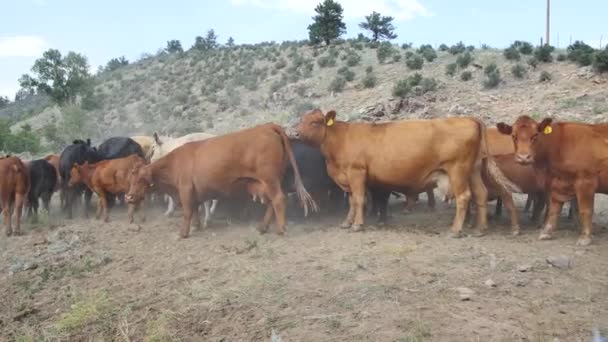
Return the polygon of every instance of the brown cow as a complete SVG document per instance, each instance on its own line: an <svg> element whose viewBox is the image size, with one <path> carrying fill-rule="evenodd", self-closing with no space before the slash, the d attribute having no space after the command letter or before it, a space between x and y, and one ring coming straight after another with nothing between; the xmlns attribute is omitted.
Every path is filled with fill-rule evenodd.
<svg viewBox="0 0 608 342"><path fill-rule="evenodd" d="M107 193L118 194L123 193L127 193L129 189L129 179L132 169L139 163L145 163L144 159L136 155L132 155L122 158L107 160L92 164L85 163L81 165L74 164L70 171L70 179L68 184L70 187L79 183L83 183L98 195L99 201L96 217L98 220L103 212L104 222L109 222L109 215L107 203ZM133 203L128 203L128 213L129 223L133 223L134 220L133 215L136 207Z"/></svg>
<svg viewBox="0 0 608 342"><path fill-rule="evenodd" d="M519 187L522 193L528 194L529 198L533 198L540 202L535 203L533 215L533 219L537 218L540 214L540 210L544 205L545 178L544 173L538 172L530 165L521 165L514 161L514 153L492 156L501 171L509 180ZM488 200L502 199L510 215L512 230L512 235L519 235L520 230L518 213L514 204L512 193L504 190L488 177L486 172L482 172L483 179L488 191Z"/></svg>
<svg viewBox="0 0 608 342"><path fill-rule="evenodd" d="M0 208L4 215L3 219L6 227L5 232L7 236L16 235L21 235L20 226L22 213L24 202L28 193L30 185L28 172L24 164L19 158L13 156L9 156L4 158L0 158ZM12 221L13 211L16 215L15 229L12 228Z"/></svg>
<svg viewBox="0 0 608 342"><path fill-rule="evenodd" d="M457 202L457 209L452 228L452 236L460 237L466 212L472 192L478 208L477 223L478 235L482 235L487 227L487 192L481 177L482 158L487 157L487 149L485 127L481 122L471 118L453 118L430 120L414 120L375 124L363 123L351 123L336 121L336 112L332 110L324 114L318 108L304 115L298 125L296 134L304 141L320 148L326 160L328 174L343 190L349 193L350 210L345 221L340 225L344 228L351 228L355 231L361 230L364 218L365 189L370 185L404 193L422 192L429 186L448 179ZM499 180L499 184L512 185L504 178L490 157L488 165L493 177Z"/></svg>
<svg viewBox="0 0 608 342"><path fill-rule="evenodd" d="M133 170L127 201L131 203L140 202L149 188L155 186L174 196L179 194L184 214L184 221L180 233L181 238L185 238L189 235L190 225L193 215L195 227L200 228L200 219L198 213L198 205L204 201L244 191L267 202L266 212L262 224L257 228L262 233L266 231L275 214L277 232L283 235L285 227L285 211L286 205L285 196L281 188L281 181L288 162L293 166L296 191L306 213L310 203L315 211L316 205L304 187L287 136L281 127L273 124L265 124L209 139L184 144L149 165L137 167Z"/></svg>
<svg viewBox="0 0 608 342"><path fill-rule="evenodd" d="M549 194L549 208L543 230L539 237L540 240L550 239L556 227L558 218L565 201L576 198L578 204L580 219L582 224L581 233L576 245L584 246L589 245L592 239L592 220L594 196L595 192L608 194L608 124L599 124L595 125L569 122L555 122L550 118L545 118L540 123L528 116L520 116L512 126L501 122L497 126L501 133L512 136L516 148L515 159L518 163L526 165L532 164L534 169L547 175L547 187Z"/></svg>

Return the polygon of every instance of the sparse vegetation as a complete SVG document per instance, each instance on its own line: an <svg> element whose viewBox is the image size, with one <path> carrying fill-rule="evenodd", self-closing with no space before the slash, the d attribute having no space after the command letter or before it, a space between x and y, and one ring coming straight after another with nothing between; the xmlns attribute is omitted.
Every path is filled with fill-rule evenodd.
<svg viewBox="0 0 608 342"><path fill-rule="evenodd" d="M547 63L551 63L553 60L552 52L556 49L552 46L548 45L541 45L543 46L538 46L534 51L534 57L540 62Z"/></svg>
<svg viewBox="0 0 608 342"><path fill-rule="evenodd" d="M348 82L349 82L353 81L355 77L355 73L347 67L342 67L338 69L337 74L341 76Z"/></svg>
<svg viewBox="0 0 608 342"><path fill-rule="evenodd" d="M552 80L552 75L547 71L542 71L539 76L539 82L548 82Z"/></svg>
<svg viewBox="0 0 608 342"><path fill-rule="evenodd" d="M380 43L376 51L376 53L379 63L383 63L394 54L399 52L395 50L390 42L383 42L381 43Z"/></svg>
<svg viewBox="0 0 608 342"><path fill-rule="evenodd" d="M608 46L602 50L598 51L594 54L593 62L593 66L596 71L601 73L606 72L608 72Z"/></svg>
<svg viewBox="0 0 608 342"><path fill-rule="evenodd" d="M313 44L317 44L323 41L328 47L332 41L337 39L342 35L346 33L346 27L343 21L343 8L339 3L332 0L325 0L316 6L315 10L316 14L313 18L313 23L308 26L310 40Z"/></svg>
<svg viewBox="0 0 608 342"><path fill-rule="evenodd" d="M404 98L409 94L411 90L410 81L407 79L402 79L397 82L394 86L392 91L392 95L396 97Z"/></svg>
<svg viewBox="0 0 608 342"><path fill-rule="evenodd" d="M455 55L466 52L466 48L463 42L462 41L450 47L448 51L449 51L450 54Z"/></svg>
<svg viewBox="0 0 608 342"><path fill-rule="evenodd" d="M366 72L366 74L362 80L362 84L364 88L372 88L376 86L377 80L375 76L371 70L368 72Z"/></svg>
<svg viewBox="0 0 608 342"><path fill-rule="evenodd" d="M445 70L446 75L450 76L454 76L456 72L458 65L455 63L451 63L446 65L446 72Z"/></svg>
<svg viewBox="0 0 608 342"><path fill-rule="evenodd" d="M483 81L483 86L488 89L492 88L496 88L501 82L500 72L495 63L491 63L484 68L484 73L486 77Z"/></svg>
<svg viewBox="0 0 608 342"><path fill-rule="evenodd" d="M524 78L527 72L527 71L524 65L518 63L511 68L511 72L514 77L519 79Z"/></svg>
<svg viewBox="0 0 608 342"><path fill-rule="evenodd" d="M329 89L330 92L342 92L346 84L346 79L342 76L339 75L334 78L330 84Z"/></svg>
<svg viewBox="0 0 608 342"><path fill-rule="evenodd" d="M458 56L456 60L456 64L461 68L463 69L469 66L470 64L473 60L473 58L470 52L467 52L463 54Z"/></svg>
<svg viewBox="0 0 608 342"><path fill-rule="evenodd" d="M470 80L472 79L472 75L471 71L465 71L461 73L460 79L465 82Z"/></svg>
<svg viewBox="0 0 608 342"><path fill-rule="evenodd" d="M516 47L512 45L509 48L505 49L503 53L506 59L509 60L518 61L522 58L521 57L520 53Z"/></svg>
<svg viewBox="0 0 608 342"><path fill-rule="evenodd" d="M388 16L383 16L379 13L373 11L371 15L365 16L365 22L360 23L359 27L363 29L371 32L372 36L372 41L377 41L380 39L392 40L398 37L394 32L395 28L392 23L395 18Z"/></svg>
<svg viewBox="0 0 608 342"><path fill-rule="evenodd" d="M591 65L593 61L593 57L595 50L590 46L581 41L575 41L574 43L567 47L567 56L568 60L576 63L581 66L586 66Z"/></svg>
<svg viewBox="0 0 608 342"><path fill-rule="evenodd" d="M412 70L418 70L422 69L424 63L424 59L421 56L414 54L406 58L405 62L407 67Z"/></svg>
<svg viewBox="0 0 608 342"><path fill-rule="evenodd" d="M431 62L435 60L437 58L437 54L434 48L430 45L421 45L418 50L418 53L424 57L427 62Z"/></svg>

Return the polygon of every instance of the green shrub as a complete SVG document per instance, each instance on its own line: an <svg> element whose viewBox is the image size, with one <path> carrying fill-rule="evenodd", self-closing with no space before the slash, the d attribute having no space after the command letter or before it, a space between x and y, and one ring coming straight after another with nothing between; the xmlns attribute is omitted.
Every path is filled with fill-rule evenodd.
<svg viewBox="0 0 608 342"><path fill-rule="evenodd" d="M455 75L457 68L457 64L455 63L451 63L446 65L446 72L445 70L446 75L453 76Z"/></svg>
<svg viewBox="0 0 608 342"><path fill-rule="evenodd" d="M381 43L378 47L376 52L378 60L381 64L385 62L387 58L391 57L396 52L393 47L391 43L386 41Z"/></svg>
<svg viewBox="0 0 608 342"><path fill-rule="evenodd" d="M437 54L435 50L432 46L427 44L428 45L421 45L418 50L418 53L424 57L427 62L431 62L437 58Z"/></svg>
<svg viewBox="0 0 608 342"><path fill-rule="evenodd" d="M410 57L406 58L405 62L407 67L412 70L418 70L422 69L424 63L424 59L421 56L417 55L411 55Z"/></svg>
<svg viewBox="0 0 608 342"><path fill-rule="evenodd" d="M552 52L556 49L552 46L548 45L543 45L538 47L534 50L534 57L540 62L547 63L551 63L553 60Z"/></svg>
<svg viewBox="0 0 608 342"><path fill-rule="evenodd" d="M484 50L489 50L491 47L489 45L484 43L484 44L481 45L481 49Z"/></svg>
<svg viewBox="0 0 608 342"><path fill-rule="evenodd" d="M405 50L410 49L412 47L412 43L403 43L401 46L402 49Z"/></svg>
<svg viewBox="0 0 608 342"><path fill-rule="evenodd" d="M351 52L353 53L348 54L346 61L347 66L351 67L356 66L360 63L361 57L360 55L355 52Z"/></svg>
<svg viewBox="0 0 608 342"><path fill-rule="evenodd" d="M523 41L515 41L519 43L517 45L520 53L524 55L529 55L533 53L533 46L531 43Z"/></svg>
<svg viewBox="0 0 608 342"><path fill-rule="evenodd" d="M363 79L362 80L362 84L364 88L372 88L376 85L377 81L376 77L375 76L372 72L367 72Z"/></svg>
<svg viewBox="0 0 608 342"><path fill-rule="evenodd" d="M520 53L516 47L512 46L508 47L510 48L505 49L503 53L504 57L508 60L512 60L519 61L521 58Z"/></svg>
<svg viewBox="0 0 608 342"><path fill-rule="evenodd" d="M371 73L373 71L373 67L370 65L371 66L367 66L365 70L366 73Z"/></svg>
<svg viewBox="0 0 608 342"><path fill-rule="evenodd" d="M549 72L545 71L542 71L540 74L539 78L539 82L548 82L552 80L552 76Z"/></svg>
<svg viewBox="0 0 608 342"><path fill-rule="evenodd" d="M486 77L483 81L483 86L486 88L494 88L498 86L501 82L500 72L497 67L496 63L491 63L484 68L484 73Z"/></svg>
<svg viewBox="0 0 608 342"><path fill-rule="evenodd" d="M280 58L274 65L275 69L279 70L284 68L287 64L287 63L284 58Z"/></svg>
<svg viewBox="0 0 608 342"><path fill-rule="evenodd" d="M571 61L576 63L581 66L587 66L592 64L593 60L593 55L595 51L592 47L588 45L581 41L575 41L574 43L567 47L567 58Z"/></svg>
<svg viewBox="0 0 608 342"><path fill-rule="evenodd" d="M449 48L449 53L453 55L456 55L462 53L466 51L466 48L463 42L461 41L454 45Z"/></svg>
<svg viewBox="0 0 608 342"><path fill-rule="evenodd" d="M466 50L470 52L473 52L475 49L476 48L472 45L470 45L466 47Z"/></svg>
<svg viewBox="0 0 608 342"><path fill-rule="evenodd" d="M394 53L396 54L393 54L392 59L394 63L396 63L400 61L402 57L402 55L398 53Z"/></svg>
<svg viewBox="0 0 608 342"><path fill-rule="evenodd" d="M471 56L470 52L467 52L463 54L458 56L456 60L456 64L461 68L463 69L469 66L473 59L472 54Z"/></svg>
<svg viewBox="0 0 608 342"><path fill-rule="evenodd" d="M444 51L449 51L449 47L445 44L441 44L438 49L440 50L438 51L446 52Z"/></svg>
<svg viewBox="0 0 608 342"><path fill-rule="evenodd" d="M471 80L472 78L472 72L470 71L465 71L461 73L460 79L465 82Z"/></svg>
<svg viewBox="0 0 608 342"><path fill-rule="evenodd" d="M595 52L593 59L593 63L592 63L595 70L596 71L600 73L603 73L608 71L608 45L605 49L601 50Z"/></svg>
<svg viewBox="0 0 608 342"><path fill-rule="evenodd" d="M408 77L407 76L408 84L412 87L414 87L420 84L423 78L421 74L417 73L414 73L414 74Z"/></svg>
<svg viewBox="0 0 608 342"><path fill-rule="evenodd" d="M520 79L524 77L526 75L527 71L524 65L518 63L518 64L512 66L511 71L512 75L516 78Z"/></svg>
<svg viewBox="0 0 608 342"><path fill-rule="evenodd" d="M530 57L527 61L528 65L530 65L535 70L538 65L538 60L534 57Z"/></svg>
<svg viewBox="0 0 608 342"><path fill-rule="evenodd" d="M349 69L350 68L344 66L338 69L337 74L341 76L348 82L353 81L355 76L355 73Z"/></svg>
<svg viewBox="0 0 608 342"><path fill-rule="evenodd" d="M319 67L323 68L330 67L334 67L336 64L336 59L330 56L321 56L317 61Z"/></svg>
<svg viewBox="0 0 608 342"><path fill-rule="evenodd" d="M396 97L404 98L410 93L411 89L411 87L408 79L402 79L397 82L394 86L392 91L392 95Z"/></svg>
<svg viewBox="0 0 608 342"><path fill-rule="evenodd" d="M346 84L346 79L338 74L332 81L329 86L329 91L332 92L341 92Z"/></svg>
<svg viewBox="0 0 608 342"><path fill-rule="evenodd" d="M566 54L561 53L557 55L556 59L558 62L562 62L567 60L568 59Z"/></svg>
<svg viewBox="0 0 608 342"><path fill-rule="evenodd" d="M438 83L434 78L425 78L421 81L420 85L422 88L423 93L425 93L436 90Z"/></svg>

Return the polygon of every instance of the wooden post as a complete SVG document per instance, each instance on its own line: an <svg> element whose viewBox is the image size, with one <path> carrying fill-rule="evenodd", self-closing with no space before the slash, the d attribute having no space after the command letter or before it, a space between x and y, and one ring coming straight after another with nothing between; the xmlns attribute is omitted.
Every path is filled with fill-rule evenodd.
<svg viewBox="0 0 608 342"><path fill-rule="evenodd" d="M550 44L550 0L547 0L547 7L546 12L547 10L546 17L546 33L545 44L548 45Z"/></svg>

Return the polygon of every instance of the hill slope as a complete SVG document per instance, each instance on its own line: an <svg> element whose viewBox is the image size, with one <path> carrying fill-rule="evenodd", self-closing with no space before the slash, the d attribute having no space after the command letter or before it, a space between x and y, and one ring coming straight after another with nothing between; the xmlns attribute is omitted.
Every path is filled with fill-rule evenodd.
<svg viewBox="0 0 608 342"><path fill-rule="evenodd" d="M454 76L446 76L446 66L456 61L458 56L437 50L438 58L430 62L426 61L420 70L410 70L404 61L417 50L394 48L386 63L379 63L376 50L359 43L351 42L328 48L315 48L296 43L273 44L269 43L203 52L191 51L180 54L163 54L145 58L123 68L97 76L95 89L96 109L83 113L82 124L71 125L64 135L88 135L98 140L111 135L150 134L155 131L177 135L195 131L227 132L269 121L285 124L296 119L298 114L313 108L336 109L340 118L352 120L365 119L381 120L422 117L427 118L466 114L480 117L491 123L502 120L510 120L520 114L528 114L594 122L604 120L608 111L608 90L605 86L606 78L567 62L541 63L534 69L524 61L514 62L505 59L501 50L476 50L472 52L473 62L466 68L458 68ZM415 74L438 81L437 89L424 94L419 86L403 101L393 98L392 90L396 82ZM27 122L35 129L57 124L60 132L63 128L62 110L54 107L13 126L14 131ZM485 77L482 67L496 62L503 81L495 89L485 89L482 82ZM511 68L518 63L527 70L522 79L512 76ZM371 65L375 87L365 88L362 83ZM351 71L355 79L345 83L342 91L337 76L348 78ZM551 81L538 82L542 71L550 73ZM472 80L461 80L462 71L471 71Z"/></svg>

